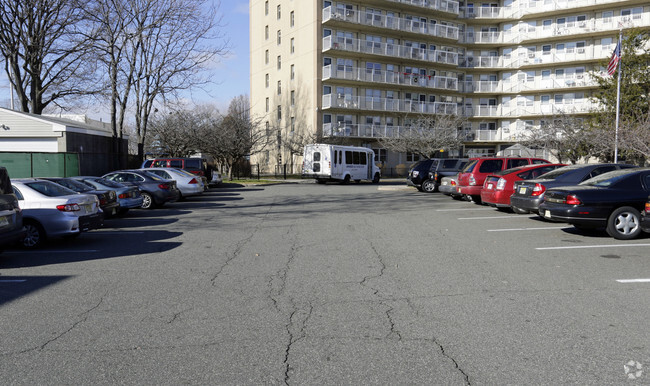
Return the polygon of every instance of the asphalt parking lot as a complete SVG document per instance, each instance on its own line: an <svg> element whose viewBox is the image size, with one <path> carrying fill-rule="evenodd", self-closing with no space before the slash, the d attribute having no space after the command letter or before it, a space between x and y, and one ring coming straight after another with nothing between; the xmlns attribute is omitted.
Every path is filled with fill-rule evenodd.
<svg viewBox="0 0 650 386"><path fill-rule="evenodd" d="M614 240L603 232L582 233L567 225L547 222L532 215L517 215L436 194L421 193L397 180L379 184L321 185L309 182L256 187L216 188L202 196L149 211L134 211L124 218L108 219L104 229L89 232L74 240L56 241L37 251L7 250L0 257L0 376L4 384L612 384L650 384L650 235L631 241Z"/></svg>

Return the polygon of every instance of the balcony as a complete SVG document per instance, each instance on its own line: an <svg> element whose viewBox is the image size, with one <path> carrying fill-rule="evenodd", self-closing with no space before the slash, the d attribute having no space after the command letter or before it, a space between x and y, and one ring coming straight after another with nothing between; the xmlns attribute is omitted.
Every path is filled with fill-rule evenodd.
<svg viewBox="0 0 650 386"><path fill-rule="evenodd" d="M381 28L385 28L403 32L409 32L436 37L445 38L457 41L459 37L459 29L456 27L436 24L432 25L415 20L400 18L361 11L337 9L331 6L323 9L323 23L333 20L349 22L350 23Z"/></svg>
<svg viewBox="0 0 650 386"><path fill-rule="evenodd" d="M459 2L448 0L386 0L392 2L411 5L413 6L450 13L457 15L459 15Z"/></svg>
<svg viewBox="0 0 650 386"><path fill-rule="evenodd" d="M464 131L461 138L468 142L472 142L475 141L479 142L500 141L516 141L516 135L510 132L509 128L500 128L496 130L476 130Z"/></svg>
<svg viewBox="0 0 650 386"><path fill-rule="evenodd" d="M418 129L407 126L377 125L365 124L356 124L341 122L335 123L327 123L323 124L323 136L326 137L338 136L351 137L374 138L380 138L384 137L393 138L397 138L416 134Z"/></svg>
<svg viewBox="0 0 650 386"><path fill-rule="evenodd" d="M376 42L349 38L335 38L332 36L328 36L323 39L323 52L334 50L373 55L394 57L435 63L439 63L453 65L458 65L458 53L438 50L431 50L414 47Z"/></svg>
<svg viewBox="0 0 650 386"><path fill-rule="evenodd" d="M537 13L544 13L575 8L587 7L602 4L602 1L598 0L529 0L527 1L522 1L519 6L520 10L520 17L526 15ZM629 0L610 0L609 3L626 2Z"/></svg>
<svg viewBox="0 0 650 386"><path fill-rule="evenodd" d="M482 105L478 106L467 105L461 108L461 114L467 117L474 118L501 118L545 116L563 114L584 114L589 113L598 106L587 98L579 99L566 99L561 102L555 103L551 102L544 104L538 101L529 104L523 103L518 103L514 100L507 105L491 106Z"/></svg>
<svg viewBox="0 0 650 386"><path fill-rule="evenodd" d="M322 96L322 107L324 110L334 108L356 110L363 110L389 112L404 113L437 114L442 114L455 115L457 112L457 104L446 102L421 102L409 100L402 100L386 98L358 97L347 95L336 95L328 94Z"/></svg>
<svg viewBox="0 0 650 386"><path fill-rule="evenodd" d="M449 90L458 91L458 79L450 77L428 76L413 74L401 73L390 71L379 70L354 67L347 67L339 68L334 65L328 65L323 67L323 80L333 79L344 80L349 80L362 82L388 84L392 85L422 87L427 88Z"/></svg>
<svg viewBox="0 0 650 386"><path fill-rule="evenodd" d="M519 10L513 7L462 7L461 10L461 18L470 19L489 19L493 20L498 19L511 19L518 18Z"/></svg>

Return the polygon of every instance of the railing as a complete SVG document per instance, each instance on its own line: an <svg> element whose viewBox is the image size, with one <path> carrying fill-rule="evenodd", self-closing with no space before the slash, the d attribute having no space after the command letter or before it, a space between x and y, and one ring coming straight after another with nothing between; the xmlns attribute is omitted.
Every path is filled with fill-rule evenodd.
<svg viewBox="0 0 650 386"><path fill-rule="evenodd" d="M364 25L407 32L411 32L455 40L459 39L459 31L458 27L442 25L431 25L415 20L361 11L338 9L331 6L323 9L322 14L323 22L335 20Z"/></svg>
<svg viewBox="0 0 650 386"><path fill-rule="evenodd" d="M465 7L461 8L461 14L460 12L462 18L493 19L500 19L517 18L519 13L517 8L513 7L484 7L480 6L478 7Z"/></svg>
<svg viewBox="0 0 650 386"><path fill-rule="evenodd" d="M516 80L519 73L514 73L510 81L467 81L459 82L459 91L469 93L493 93L497 92L517 93L522 91L543 90L551 90L566 89L584 87L593 87L598 85L588 74L575 74L562 77L552 76L548 79L541 79L538 74L533 81L521 80Z"/></svg>
<svg viewBox="0 0 650 386"><path fill-rule="evenodd" d="M337 108L360 110L385 111L390 112L433 114L446 114L453 115L457 114L457 104L446 102L421 102L409 100L402 100L398 99L350 96L349 95L335 96L331 94L327 94L322 97L322 109Z"/></svg>
<svg viewBox="0 0 650 386"><path fill-rule="evenodd" d="M523 104L514 99L507 105L491 106L484 105L474 106L470 105L461 107L459 112L466 117L512 117L561 114L582 114L591 112L597 105L582 97L581 99L565 100L561 103L555 103L551 102L544 104L538 101L528 104Z"/></svg>
<svg viewBox="0 0 650 386"><path fill-rule="evenodd" d="M414 47L383 43L357 39L328 36L323 38L323 53L332 49L351 52L403 58L438 63L443 63L453 65L458 65L458 53L438 50L431 50Z"/></svg>
<svg viewBox="0 0 650 386"><path fill-rule="evenodd" d="M328 65L323 67L323 80L332 79L341 79L377 83L389 84L405 86L416 86L430 88L450 90L458 90L458 79L450 77L430 76L415 74L401 73L390 71L360 68L356 67L338 68L334 65Z"/></svg>
<svg viewBox="0 0 650 386"><path fill-rule="evenodd" d="M564 10L574 8L578 8L602 4L602 0L528 0L528 2L521 1L519 5L520 12L520 16L529 14L550 12L558 10ZM625 2L628 0L610 0L609 3L621 2Z"/></svg>
<svg viewBox="0 0 650 386"><path fill-rule="evenodd" d="M448 0L387 0L394 2L404 4L408 4L414 6L446 12L451 13L458 15L459 13L459 2Z"/></svg>

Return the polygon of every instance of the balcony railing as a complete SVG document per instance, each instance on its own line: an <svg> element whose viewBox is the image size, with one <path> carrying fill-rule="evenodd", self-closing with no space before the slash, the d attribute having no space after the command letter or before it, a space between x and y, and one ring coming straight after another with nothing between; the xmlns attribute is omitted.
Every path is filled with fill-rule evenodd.
<svg viewBox="0 0 650 386"><path fill-rule="evenodd" d="M469 93L498 93L502 92L511 93L516 93L524 91L561 89L565 89L585 87L594 87L598 84L586 74L575 74L562 77L551 76L547 79L540 78L539 76L534 77L532 81L524 80L516 80L518 74L514 74L510 81L469 81L459 82L459 91Z"/></svg>
<svg viewBox="0 0 650 386"><path fill-rule="evenodd" d="M453 115L457 114L457 104L446 102L421 102L409 100L352 96L346 95L339 96L328 94L322 97L322 109L339 108L357 110L364 110L407 113L436 114L444 114Z"/></svg>
<svg viewBox="0 0 650 386"><path fill-rule="evenodd" d="M404 4L408 4L414 6L446 12L451 13L458 15L459 13L459 2L448 0L387 0L394 2Z"/></svg>
<svg viewBox="0 0 650 386"><path fill-rule="evenodd" d="M486 19L502 19L517 18L519 11L516 7L463 7L461 10L461 17L469 19L469 18Z"/></svg>
<svg viewBox="0 0 650 386"><path fill-rule="evenodd" d="M438 50L431 50L394 44L383 43L357 39L328 36L323 38L323 52L331 50L338 50L359 53L395 57L437 63L441 63L453 65L458 65L458 53Z"/></svg>
<svg viewBox="0 0 650 386"><path fill-rule="evenodd" d="M358 24L407 32L410 32L455 40L459 39L459 31L458 27L437 24L431 25L415 20L384 15L362 11L338 9L331 6L323 9L323 23L332 20L338 20Z"/></svg>
<svg viewBox="0 0 650 386"><path fill-rule="evenodd" d="M519 5L520 12L520 16L536 13L543 13L574 8L578 8L592 6L602 4L602 0L528 0L527 2L521 1ZM625 2L629 0L610 0L609 3L621 2Z"/></svg>
<svg viewBox="0 0 650 386"><path fill-rule="evenodd" d="M591 112L597 105L585 98L571 100L565 100L561 103L550 103L543 104L538 101L528 104L519 104L514 100L507 105L493 106L487 106L483 105L477 106L465 106L461 108L461 114L467 117L479 117L483 118L490 117L494 118L503 117L534 116L545 116L564 113L569 114L581 114Z"/></svg>
<svg viewBox="0 0 650 386"><path fill-rule="evenodd" d="M372 69L367 69L355 67L346 67L340 68L334 65L328 65L323 67L323 80L332 79L340 79L364 82L378 83L405 86L415 86L438 89L451 90L458 91L458 79L450 77L430 76Z"/></svg>

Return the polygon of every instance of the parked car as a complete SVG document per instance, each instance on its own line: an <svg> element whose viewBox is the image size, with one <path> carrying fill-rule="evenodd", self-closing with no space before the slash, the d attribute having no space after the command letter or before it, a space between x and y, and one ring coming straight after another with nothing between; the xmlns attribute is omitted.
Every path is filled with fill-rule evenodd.
<svg viewBox="0 0 650 386"><path fill-rule="evenodd" d="M645 232L650 233L650 197L649 195L645 204L644 209L641 213L641 219L640 223L641 229Z"/></svg>
<svg viewBox="0 0 650 386"><path fill-rule="evenodd" d="M23 243L26 248L34 248L43 244L47 238L62 237L77 237L83 232L99 228L103 225L104 214L100 209L98 196L90 194L80 194L54 182L32 178L27 179L18 179L13 181L13 188L23 213L23 222L26 232Z"/></svg>
<svg viewBox="0 0 650 386"><path fill-rule="evenodd" d="M25 232L23 225L23 214L13 190L8 172L5 167L0 167L0 250L5 247L16 243L24 238Z"/></svg>
<svg viewBox="0 0 650 386"><path fill-rule="evenodd" d="M150 168L148 169L141 169L151 173L152 173L164 179L177 181L176 182L177 187L180 192L179 200L182 200L188 197L202 194L204 190L204 184L201 177L181 169L167 168Z"/></svg>
<svg viewBox="0 0 650 386"><path fill-rule="evenodd" d="M469 162L464 169L460 171L458 178L458 186L457 191L464 196L471 198L475 203L481 203L481 192L485 179L488 175L499 171L513 168L519 166L534 164L548 164L549 161L539 158L509 157L482 157L478 158L471 158Z"/></svg>
<svg viewBox="0 0 650 386"><path fill-rule="evenodd" d="M443 177L456 175L467 163L470 160L466 158L432 158L417 162L409 171L407 178L407 185L416 187L418 190L429 193L437 191Z"/></svg>
<svg viewBox="0 0 650 386"><path fill-rule="evenodd" d="M184 169L193 174L206 177L207 181L211 181L213 172L212 168L204 158L193 157L185 158L181 157L171 158L157 158L144 161L141 168L148 168L155 167Z"/></svg>
<svg viewBox="0 0 650 386"><path fill-rule="evenodd" d="M540 204L539 211L543 217L552 221L565 222L573 225L579 229L592 229L604 227L609 235L618 239L631 239L637 237L641 231L640 221L641 211L645 211L645 205L650 194L650 168L635 168L614 171L602 174L583 182L578 185L558 187L546 190L544 201Z"/></svg>
<svg viewBox="0 0 650 386"><path fill-rule="evenodd" d="M93 194L98 197L101 209L106 217L112 216L116 214L118 206L117 197L113 190L98 189L71 178L59 177L53 177L43 178L39 177L39 179L45 179L61 185L78 193Z"/></svg>
<svg viewBox="0 0 650 386"><path fill-rule="evenodd" d="M538 177L542 175L565 165L566 164L536 164L532 165L520 166L515 168L497 172L486 177L483 188L481 191L481 201L486 204L501 209L510 208L510 198L514 191L514 182L520 180L526 180Z"/></svg>
<svg viewBox="0 0 650 386"><path fill-rule="evenodd" d="M453 176L442 177L440 185L438 191L453 198L458 199L462 197L457 191L457 180L458 176L457 174Z"/></svg>
<svg viewBox="0 0 650 386"><path fill-rule="evenodd" d="M620 169L637 167L633 165L606 163L599 164L580 164L564 166L537 178L528 180L515 182L514 192L510 199L512 208L515 213L523 214L532 213L538 213L539 206L543 199L545 191L550 188L567 185L575 185L594 177L604 173Z"/></svg>
<svg viewBox="0 0 650 386"><path fill-rule="evenodd" d="M128 210L142 207L143 199L139 189L134 186L127 186L117 182L106 179L102 177L88 176L76 176L72 178L100 190L109 190L114 191L116 196L118 205L117 209L117 213L122 215L128 212Z"/></svg>
<svg viewBox="0 0 650 386"><path fill-rule="evenodd" d="M154 174L141 170L121 170L106 174L103 177L109 180L127 185L139 187L143 200L141 208L146 209L150 209L163 206L165 203L177 201L180 196L180 193L176 185L176 181L164 179Z"/></svg>

